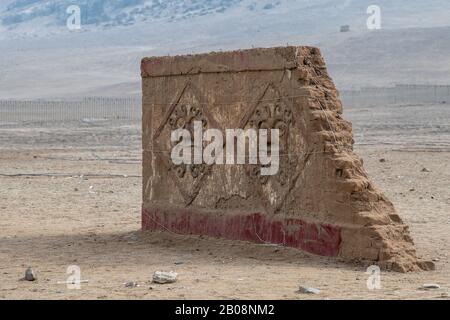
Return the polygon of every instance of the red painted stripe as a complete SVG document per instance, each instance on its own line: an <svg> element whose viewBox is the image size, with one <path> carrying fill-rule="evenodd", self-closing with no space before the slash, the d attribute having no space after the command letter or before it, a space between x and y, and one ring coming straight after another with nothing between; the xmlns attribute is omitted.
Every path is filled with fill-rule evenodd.
<svg viewBox="0 0 450 320"><path fill-rule="evenodd" d="M142 229L152 231L169 231L180 234L206 235L225 239L273 243L301 249L314 254L325 256L338 256L341 240L341 228L333 225L306 222L300 219L294 218L271 217L265 214L258 213L250 214L215 214L186 209L180 209L142 208Z"/></svg>

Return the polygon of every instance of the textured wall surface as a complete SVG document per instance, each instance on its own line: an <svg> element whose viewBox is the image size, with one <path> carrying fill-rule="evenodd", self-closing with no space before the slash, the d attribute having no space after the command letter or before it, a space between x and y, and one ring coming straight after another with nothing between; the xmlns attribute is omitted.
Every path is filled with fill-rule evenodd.
<svg viewBox="0 0 450 320"><path fill-rule="evenodd" d="M146 58L142 59L143 99L143 195L142 222L144 230L164 230L184 234L201 234L232 239L275 243L299 248L314 254L340 257L346 260L377 264L384 268L400 271L409 271L434 268L432 263L418 260L408 228L396 213L392 205L370 182L363 168L362 160L354 154L351 124L342 118L342 106L319 49L310 47L284 47L186 56ZM190 127L195 120L202 121L204 129L212 128L221 130L239 128L276 128L280 130L280 170L274 176L260 176L261 165L174 165L170 157L172 130Z"/></svg>

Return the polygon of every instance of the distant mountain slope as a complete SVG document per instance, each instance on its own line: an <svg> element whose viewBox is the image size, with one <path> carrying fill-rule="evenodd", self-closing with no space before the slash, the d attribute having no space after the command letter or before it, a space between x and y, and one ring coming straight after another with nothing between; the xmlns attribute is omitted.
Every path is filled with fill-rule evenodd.
<svg viewBox="0 0 450 320"><path fill-rule="evenodd" d="M62 37L52 40L0 41L0 51L2 55L0 62L0 99L9 98L27 99L32 98L59 98L91 96L135 96L140 94L140 59L145 56L202 52L251 47L253 45L266 47L286 44L305 45L315 45L320 47L328 65L329 70L339 89L348 89L369 86L388 86L398 83L421 84L450 84L450 27L440 28L389 30L377 32L342 34L338 33L314 37L305 37L296 35L284 36L271 35L258 40L238 39L233 33L217 38L205 36L193 40L178 41L157 36L158 30L150 34L148 42L142 40L146 33L138 34L135 30L125 34L121 32L117 34L109 33L100 36L94 33L77 34L77 37ZM130 40L126 45L121 40L124 35ZM139 43L145 43L150 46L139 46ZM194 31L186 29L188 33Z"/></svg>
<svg viewBox="0 0 450 320"><path fill-rule="evenodd" d="M12 35L16 33L22 33L41 36L63 31L68 15L66 10L70 5L77 4L81 9L81 20L84 27L90 30L97 28L109 28L134 25L139 23L150 24L160 21L176 22L182 20L189 20L199 17L212 17L224 23L223 28L234 27L226 22L238 19L244 20L248 17L258 16L262 18L271 19L273 14L280 19L290 21L295 19L297 23L292 27L301 26L300 33L315 34L328 31L331 26L335 29L341 24L350 24L353 30L364 30L367 17L366 11L369 5L377 4L381 7L384 28L432 27L449 25L450 1L446 0L379 0L375 1L371 0L113 0L2 0L0 7L0 19L2 27ZM277 22L283 25L283 21L265 21L277 30Z"/></svg>
<svg viewBox="0 0 450 320"><path fill-rule="evenodd" d="M353 36L334 43L329 42L323 46L324 53L330 65L330 70L340 88L356 88L366 86L389 86L397 84L450 84L450 27L438 28L383 30L368 33L358 36Z"/></svg>
<svg viewBox="0 0 450 320"><path fill-rule="evenodd" d="M338 88L345 89L375 85L379 86L404 83L450 84L450 0L376 0L382 9L382 30L370 31L366 28L367 8L374 0L162 0L77 0L1 0L0 5L0 98L35 98L76 97L88 95L130 96L139 94L139 61L144 56L193 53L244 48L287 45L314 45L321 48ZM70 31L65 26L65 8L70 3L83 3L91 8L82 14L85 23L80 31ZM344 24L350 25L351 32L339 33L339 27Z"/></svg>
<svg viewBox="0 0 450 320"><path fill-rule="evenodd" d="M86 25L105 25L109 26L134 24L139 21L154 20L165 18L172 19L179 19L210 14L217 12L223 12L228 8L242 1L243 0L210 0L206 1L192 0L187 1L171 0L155 0L151 1L145 0L82 0L78 1L68 0L50 0L46 1L34 0L16 0L9 3L3 13L2 24L10 26L15 25L38 18L47 17L52 17L50 25L64 25L67 17L66 9L71 5L78 5L82 13L82 23Z"/></svg>

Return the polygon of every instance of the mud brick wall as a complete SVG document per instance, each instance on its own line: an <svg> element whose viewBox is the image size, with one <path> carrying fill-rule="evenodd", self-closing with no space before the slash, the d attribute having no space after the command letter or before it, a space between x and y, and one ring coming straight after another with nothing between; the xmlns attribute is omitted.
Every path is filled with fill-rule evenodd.
<svg viewBox="0 0 450 320"><path fill-rule="evenodd" d="M184 234L199 234L232 239L274 243L298 248L314 254L344 258L345 260L379 264L383 268L401 271L408 271L433 268L433 263L419 261L407 227L396 213L391 203L370 182L363 168L362 160L354 154L351 124L342 118L342 106L319 49L311 47L282 47L184 56L143 58L141 66L143 97L143 185L142 224L143 230L161 230ZM171 144L170 139L171 131L195 120L203 121L205 129L257 128L262 124L275 124L280 129L280 169L275 176L260 176L258 165L174 165L170 157Z"/></svg>

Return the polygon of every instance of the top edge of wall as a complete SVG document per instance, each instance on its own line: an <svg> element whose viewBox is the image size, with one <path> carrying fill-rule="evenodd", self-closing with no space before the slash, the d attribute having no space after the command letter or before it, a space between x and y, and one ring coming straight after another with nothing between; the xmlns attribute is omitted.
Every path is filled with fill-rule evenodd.
<svg viewBox="0 0 450 320"><path fill-rule="evenodd" d="M286 47L260 48L222 52L214 52L202 54L173 56L151 57L143 58L141 64L141 74L142 78L187 75L193 75L201 73L221 73L232 72L255 71L264 71L294 69L298 67L299 57L309 54L321 54L318 48L306 46L288 46Z"/></svg>

